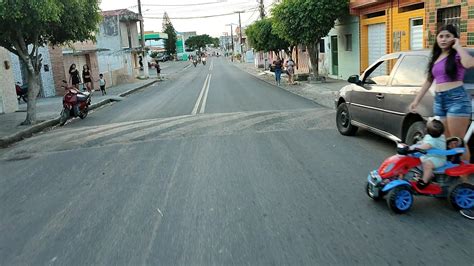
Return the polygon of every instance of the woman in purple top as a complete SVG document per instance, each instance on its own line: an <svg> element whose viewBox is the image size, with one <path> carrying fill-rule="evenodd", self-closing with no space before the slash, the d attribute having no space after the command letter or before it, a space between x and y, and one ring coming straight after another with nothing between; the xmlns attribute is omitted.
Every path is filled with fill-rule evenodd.
<svg viewBox="0 0 474 266"><path fill-rule="evenodd" d="M457 136L463 138L469 125L472 110L471 103L471 98L464 88L463 80L466 69L474 67L474 58L460 45L458 32L455 26L451 25L445 25L438 30L436 41L433 46L431 59L428 68L428 78L415 98L408 108L412 112L416 112L417 106L434 81L435 83L435 96L433 105L434 115L439 116L444 125L446 138ZM467 151L463 156L463 160L469 160L470 156L468 148ZM467 182L467 176L462 176L462 181ZM462 210L465 212L472 212L472 210Z"/></svg>

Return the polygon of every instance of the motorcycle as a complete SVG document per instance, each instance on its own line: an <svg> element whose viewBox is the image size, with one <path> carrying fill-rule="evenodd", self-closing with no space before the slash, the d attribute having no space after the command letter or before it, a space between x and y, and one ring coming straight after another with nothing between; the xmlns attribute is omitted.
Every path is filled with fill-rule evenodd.
<svg viewBox="0 0 474 266"><path fill-rule="evenodd" d="M203 65L206 65L206 58L202 58L202 61Z"/></svg>
<svg viewBox="0 0 474 266"><path fill-rule="evenodd" d="M81 92L73 87L64 87L67 91L63 98L63 110L61 111L59 124L62 126L65 124L70 117L79 117L83 119L87 117L89 109L89 105L91 104L91 94L88 92Z"/></svg>
<svg viewBox="0 0 474 266"><path fill-rule="evenodd" d="M198 62L196 59L193 59L193 64L195 68Z"/></svg>
<svg viewBox="0 0 474 266"><path fill-rule="evenodd" d="M16 83L15 86L17 97L18 103L20 103L20 99L24 99L23 100L26 104L28 101L28 94L27 96L28 90L28 85L26 84L20 85L20 83Z"/></svg>

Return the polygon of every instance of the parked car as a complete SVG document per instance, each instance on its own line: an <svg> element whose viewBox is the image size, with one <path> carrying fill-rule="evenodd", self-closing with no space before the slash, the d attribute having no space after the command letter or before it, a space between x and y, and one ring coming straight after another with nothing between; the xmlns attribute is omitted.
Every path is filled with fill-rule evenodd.
<svg viewBox="0 0 474 266"><path fill-rule="evenodd" d="M169 60L170 60L170 56L167 54L160 54L157 56L157 60L161 62L165 62Z"/></svg>
<svg viewBox="0 0 474 266"><path fill-rule="evenodd" d="M434 85L427 92L417 108L418 113L411 113L408 109L427 77L427 68L430 57L430 51L421 50L417 51L399 52L385 55L367 68L361 76L353 75L348 80L351 84L344 87L339 91L335 101L335 106L337 110L336 121L338 131L343 135L354 135L359 128L364 128L384 137L409 144L413 144L422 139L424 135L425 122L427 118L433 116ZM464 81L465 87L472 96L474 96L474 70L470 69L466 73ZM469 53L473 56L474 50L468 49ZM472 137L469 146L474 142Z"/></svg>

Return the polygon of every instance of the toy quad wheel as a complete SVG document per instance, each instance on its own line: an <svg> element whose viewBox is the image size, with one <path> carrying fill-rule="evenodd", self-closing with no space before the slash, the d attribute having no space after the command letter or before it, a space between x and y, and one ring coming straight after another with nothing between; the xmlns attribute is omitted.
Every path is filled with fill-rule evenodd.
<svg viewBox="0 0 474 266"><path fill-rule="evenodd" d="M400 186L391 190L388 194L386 199L388 206L392 211L396 213L401 214L408 212L411 207L413 203L413 196L411 190L408 186Z"/></svg>
<svg viewBox="0 0 474 266"><path fill-rule="evenodd" d="M382 191L380 191L378 196L375 196L371 188L371 186L369 182L367 182L366 187L366 192L369 197L376 201L381 200L383 197Z"/></svg>
<svg viewBox="0 0 474 266"><path fill-rule="evenodd" d="M474 208L474 185L466 183L462 183L455 185L451 190L449 194L448 199L451 204L456 210L465 209L469 209Z"/></svg>

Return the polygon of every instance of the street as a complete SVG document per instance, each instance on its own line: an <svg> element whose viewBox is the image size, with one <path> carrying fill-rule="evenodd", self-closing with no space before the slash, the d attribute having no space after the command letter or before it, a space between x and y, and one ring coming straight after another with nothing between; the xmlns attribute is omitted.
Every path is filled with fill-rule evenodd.
<svg viewBox="0 0 474 266"><path fill-rule="evenodd" d="M395 143L363 130L354 137L346 137L339 134L335 125L335 111L262 81L242 71L224 58L209 57L208 64L179 68L174 61L161 64L166 79L116 102L94 110L85 120L75 119L65 125L39 134L0 151L0 265L336 265L390 265L395 264L418 265L473 265L474 224L454 211L446 200L416 197L413 209L406 215L397 215L390 212L384 200L376 203L365 194L366 175L395 151Z"/></svg>

